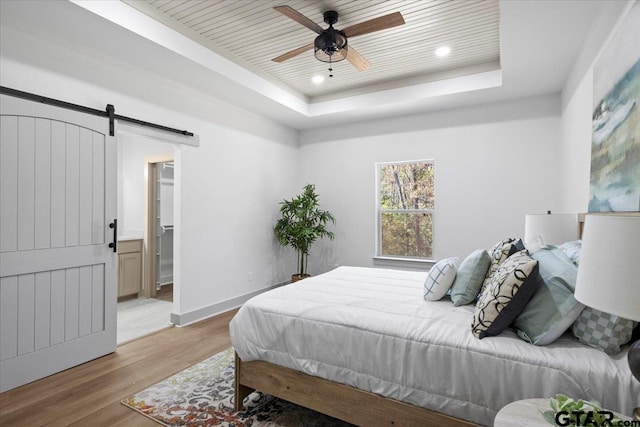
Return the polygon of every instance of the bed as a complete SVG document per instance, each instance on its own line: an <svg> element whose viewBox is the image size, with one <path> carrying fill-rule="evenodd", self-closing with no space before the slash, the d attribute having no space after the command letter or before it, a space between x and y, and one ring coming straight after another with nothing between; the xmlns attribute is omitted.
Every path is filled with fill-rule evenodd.
<svg viewBox="0 0 640 427"><path fill-rule="evenodd" d="M521 399L554 395L560 393L595 400L615 411L629 414L639 402L640 384L630 375L625 351L613 356L583 345L567 334L548 346L535 346L520 340L511 329L497 336L479 340L470 333L474 305L454 307L448 299L432 302L424 301L422 295L426 272L354 267L340 267L327 273L256 296L245 304L230 323L231 340L236 352L236 406L241 408L243 398L254 389L262 391L358 425L491 425L498 410L510 402Z"/></svg>

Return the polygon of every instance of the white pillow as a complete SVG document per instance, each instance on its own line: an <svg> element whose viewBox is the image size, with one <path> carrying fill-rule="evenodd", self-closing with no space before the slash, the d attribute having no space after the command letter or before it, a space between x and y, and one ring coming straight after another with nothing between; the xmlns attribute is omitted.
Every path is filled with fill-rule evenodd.
<svg viewBox="0 0 640 427"><path fill-rule="evenodd" d="M456 266L457 258L447 258L437 262L430 270L426 279L424 286L424 299L428 301L436 301L442 298L452 286L456 276Z"/></svg>

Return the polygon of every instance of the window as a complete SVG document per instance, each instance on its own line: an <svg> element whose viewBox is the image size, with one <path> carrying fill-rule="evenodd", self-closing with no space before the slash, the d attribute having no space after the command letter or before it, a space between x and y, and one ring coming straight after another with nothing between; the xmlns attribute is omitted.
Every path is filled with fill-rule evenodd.
<svg viewBox="0 0 640 427"><path fill-rule="evenodd" d="M434 195L434 174L435 170L433 160L418 160L389 163L376 163L377 177L377 256L386 257L417 258L432 258Z"/></svg>

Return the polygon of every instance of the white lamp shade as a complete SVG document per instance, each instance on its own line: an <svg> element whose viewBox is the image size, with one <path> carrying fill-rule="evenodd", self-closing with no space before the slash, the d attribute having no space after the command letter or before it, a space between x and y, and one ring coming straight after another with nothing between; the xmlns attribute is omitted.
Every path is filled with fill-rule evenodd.
<svg viewBox="0 0 640 427"><path fill-rule="evenodd" d="M592 308L630 320L640 321L640 216L591 215L587 215L582 240L582 247L576 285L575 298L580 302Z"/></svg>
<svg viewBox="0 0 640 427"><path fill-rule="evenodd" d="M578 239L578 219L577 214L527 214L525 218L525 230L524 239L525 243L530 242L538 236L542 236L544 243L547 244L557 245L569 241Z"/></svg>

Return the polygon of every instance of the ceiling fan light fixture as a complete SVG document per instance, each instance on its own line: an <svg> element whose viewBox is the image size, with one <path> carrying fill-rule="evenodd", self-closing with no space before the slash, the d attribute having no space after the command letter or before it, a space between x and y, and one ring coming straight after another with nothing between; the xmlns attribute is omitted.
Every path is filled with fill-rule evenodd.
<svg viewBox="0 0 640 427"><path fill-rule="evenodd" d="M345 59L348 47L347 38L344 32L335 30L331 25L329 28L317 37L314 42L314 56L320 61L330 63L341 61Z"/></svg>

